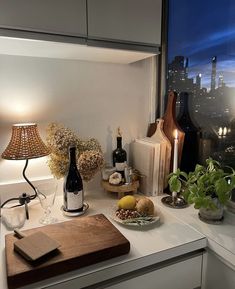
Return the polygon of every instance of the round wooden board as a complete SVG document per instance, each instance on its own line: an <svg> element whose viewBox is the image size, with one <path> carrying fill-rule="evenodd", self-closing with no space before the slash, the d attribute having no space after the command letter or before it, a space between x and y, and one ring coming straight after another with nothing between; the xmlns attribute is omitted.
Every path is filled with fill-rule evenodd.
<svg viewBox="0 0 235 289"><path fill-rule="evenodd" d="M109 192L113 192L118 193L118 197L121 198L127 193L132 192L137 193L137 190L139 186L139 181L134 181L131 183L130 184L114 185L111 184L107 181L102 180L101 184L104 189Z"/></svg>

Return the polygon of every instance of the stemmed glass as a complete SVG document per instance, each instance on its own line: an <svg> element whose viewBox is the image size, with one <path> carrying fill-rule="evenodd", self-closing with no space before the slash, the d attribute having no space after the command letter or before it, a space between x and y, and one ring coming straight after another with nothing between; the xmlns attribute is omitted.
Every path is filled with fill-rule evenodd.
<svg viewBox="0 0 235 289"><path fill-rule="evenodd" d="M51 216L51 209L54 204L56 194L57 190L58 184L56 179L50 179L40 184L36 187L36 188L39 200L40 200L41 207L44 209L44 216L38 221L42 224L51 224L57 222L57 219Z"/></svg>

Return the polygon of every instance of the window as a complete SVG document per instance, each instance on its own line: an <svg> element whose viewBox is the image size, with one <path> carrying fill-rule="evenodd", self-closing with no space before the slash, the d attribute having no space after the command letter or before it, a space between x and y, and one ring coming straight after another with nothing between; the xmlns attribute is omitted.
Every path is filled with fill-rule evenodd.
<svg viewBox="0 0 235 289"><path fill-rule="evenodd" d="M221 161L226 164L235 166L235 1L231 0L209 0L205 1L199 0L190 1L186 0L168 0L168 15L167 76L167 90L174 90L181 94L186 92L188 95L190 117L200 133L200 147L199 162L204 162L207 157L210 156ZM179 96L177 103L177 112L184 104Z"/></svg>

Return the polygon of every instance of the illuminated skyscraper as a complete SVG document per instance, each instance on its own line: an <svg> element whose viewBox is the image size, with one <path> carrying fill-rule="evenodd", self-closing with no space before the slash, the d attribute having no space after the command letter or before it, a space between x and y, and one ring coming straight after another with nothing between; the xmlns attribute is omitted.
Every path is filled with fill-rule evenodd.
<svg viewBox="0 0 235 289"><path fill-rule="evenodd" d="M220 76L219 74L218 87L223 87L224 85L224 81L222 73Z"/></svg>
<svg viewBox="0 0 235 289"><path fill-rule="evenodd" d="M199 73L196 77L196 87L199 91L201 88L201 74Z"/></svg>
<svg viewBox="0 0 235 289"><path fill-rule="evenodd" d="M212 67L211 82L211 90L215 90L216 82L216 68L217 58L218 57L214 56L212 58Z"/></svg>

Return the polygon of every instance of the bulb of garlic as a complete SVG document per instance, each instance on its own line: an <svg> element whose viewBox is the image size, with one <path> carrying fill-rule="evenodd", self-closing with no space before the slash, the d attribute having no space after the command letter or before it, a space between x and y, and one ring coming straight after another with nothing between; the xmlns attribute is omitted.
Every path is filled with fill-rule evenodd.
<svg viewBox="0 0 235 289"><path fill-rule="evenodd" d="M115 185L117 185L121 183L122 179L122 175L120 173L116 172L115 172L111 175L110 175L109 179L109 183Z"/></svg>

